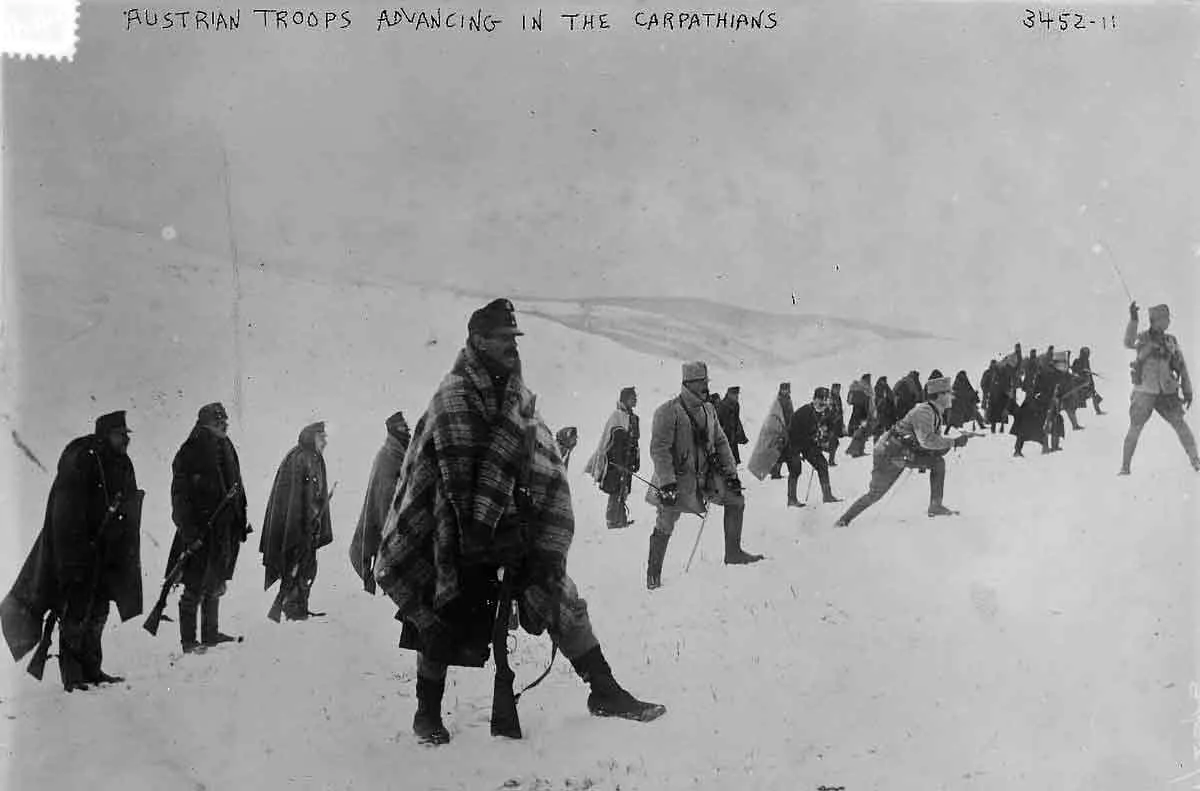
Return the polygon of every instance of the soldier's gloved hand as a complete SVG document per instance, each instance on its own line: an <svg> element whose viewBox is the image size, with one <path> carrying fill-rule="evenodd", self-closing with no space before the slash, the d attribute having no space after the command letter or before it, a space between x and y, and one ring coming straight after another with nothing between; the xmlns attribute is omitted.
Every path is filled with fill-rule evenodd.
<svg viewBox="0 0 1200 791"><path fill-rule="evenodd" d="M727 488L732 492L736 494L742 494L742 484L739 478L735 475L727 478L726 483Z"/></svg>
<svg viewBox="0 0 1200 791"><path fill-rule="evenodd" d="M1129 310L1130 318L1134 321L1138 321L1139 317L1139 309L1137 305L1136 301L1130 303Z"/></svg>
<svg viewBox="0 0 1200 791"><path fill-rule="evenodd" d="M1183 402L1186 409L1190 409L1193 399L1193 393L1190 391L1185 391L1183 394Z"/></svg>
<svg viewBox="0 0 1200 791"><path fill-rule="evenodd" d="M970 436L964 435L958 435L954 440L954 448L961 448L965 446L968 442Z"/></svg>
<svg viewBox="0 0 1200 791"><path fill-rule="evenodd" d="M677 484L671 483L660 487L659 492L659 499L662 504L669 507L677 504L679 494Z"/></svg>

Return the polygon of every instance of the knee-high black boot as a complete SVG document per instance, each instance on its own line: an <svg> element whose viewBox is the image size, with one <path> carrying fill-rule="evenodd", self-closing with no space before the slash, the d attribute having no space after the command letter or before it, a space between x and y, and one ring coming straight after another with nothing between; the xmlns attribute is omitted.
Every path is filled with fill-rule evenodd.
<svg viewBox="0 0 1200 791"><path fill-rule="evenodd" d="M237 638L219 631L219 597L211 594L203 598L201 613L201 642L206 646L212 646L227 642L234 642Z"/></svg>
<svg viewBox="0 0 1200 791"><path fill-rule="evenodd" d="M588 700L588 709L595 716L615 717L642 722L647 722L656 719L666 712L665 706L638 700L616 682L611 669L601 651L601 647L597 646L581 656L570 661L577 673L591 688Z"/></svg>
<svg viewBox="0 0 1200 791"><path fill-rule="evenodd" d="M178 609L179 615L179 624L181 644L184 653L192 653L201 648L196 638L197 626L197 612L200 600L199 593L186 587L180 597Z"/></svg>
<svg viewBox="0 0 1200 791"><path fill-rule="evenodd" d="M650 535L646 585L648 590L654 590L662 586L661 580L662 568L665 557L665 553L671 536L654 530Z"/></svg>
<svg viewBox="0 0 1200 791"><path fill-rule="evenodd" d="M418 674L416 685L416 693L418 705L413 722L413 730L421 744L441 745L450 742L450 736L443 723L441 715L441 708L445 687L445 681L429 679Z"/></svg>

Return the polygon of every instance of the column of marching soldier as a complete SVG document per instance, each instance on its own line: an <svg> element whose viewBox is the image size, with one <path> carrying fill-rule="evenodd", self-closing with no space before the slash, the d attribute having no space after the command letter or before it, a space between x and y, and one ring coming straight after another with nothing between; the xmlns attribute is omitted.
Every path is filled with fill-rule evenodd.
<svg viewBox="0 0 1200 791"><path fill-rule="evenodd" d="M550 434L522 377L515 309L499 298L471 314L465 346L413 429L399 411L386 420L387 437L374 462L350 552L351 564L370 594L381 588L396 605L403 625L400 646L418 654L416 734L423 744L447 743L441 703L448 666L482 667L494 648L497 677L492 733L521 737L504 644L513 617L531 634L546 632L590 688L588 707L593 714L648 722L666 713L663 705L640 701L617 683L592 629L587 604L565 570L574 524L565 465L578 439L574 426ZM851 436L847 455L864 456L866 437L875 439L870 487L834 524L843 527L882 496L908 468L930 473L929 517L957 514L942 503L946 452L983 433L948 431L968 423L1006 426L1011 413L1018 457L1026 440L1058 451L1065 411L1077 430L1075 411L1090 399L1097 414L1103 414L1086 347L1071 366L1067 353L1024 356L1018 343L1012 354L990 364L981 381L982 399L962 370L953 382L935 369L923 385L913 370L893 389L865 374L848 388L849 423L844 425L840 385L816 387L810 402L793 410L789 383L781 383L747 465L757 479L778 478L787 464L787 505L805 507L798 495L801 465L808 461L826 503L836 503L829 474L841 436ZM44 525L12 589L0 604L4 636L16 661L34 651L29 671L40 679L56 624L59 630L58 666L67 692L124 680L102 670L101 636L112 602L124 621L143 612L139 529L142 499L128 451L130 431L122 411L98 417L93 433L71 441L62 453L49 495ZM680 393L655 409L649 444L652 478L641 477L636 389L625 387L585 469L609 498L605 523L614 530L630 526L627 497L634 477L642 481L656 513L647 560L647 589L659 588L667 544L682 513L706 516L709 504L722 505L726 565L752 564L764 557L741 547L745 501L738 473L740 445L749 444L740 420L739 387L729 387L723 400L710 394L706 363L683 363ZM144 627L156 634L170 589L181 585L178 622L182 651L189 654L239 639L219 631L219 602L250 529L241 473L223 405L201 406L196 424L174 458L170 501L176 530L162 587ZM323 422L306 426L276 472L259 540L267 587L280 583L269 618L309 619L309 597L317 572L317 550L332 542ZM1164 304L1151 309L1151 329L1138 334L1138 307L1133 303L1125 341L1138 357L1130 366L1134 383L1121 474L1128 470L1141 428L1155 410L1174 426L1194 468L1200 470L1194 439L1182 416L1193 400L1190 378ZM1016 406L1016 388L1027 391L1023 404Z"/></svg>

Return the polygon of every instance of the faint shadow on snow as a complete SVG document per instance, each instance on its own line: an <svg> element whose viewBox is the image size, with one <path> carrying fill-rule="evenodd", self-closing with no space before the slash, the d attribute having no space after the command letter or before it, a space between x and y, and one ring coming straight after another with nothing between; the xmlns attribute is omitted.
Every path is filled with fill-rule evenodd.
<svg viewBox="0 0 1200 791"><path fill-rule="evenodd" d="M691 297L636 298L632 297L539 298L514 296L518 312L548 320L581 332L604 337L632 350L656 357L674 359L703 359L718 368L769 367L792 364L797 361L835 355L875 342L940 338L934 335L859 320L809 313L779 314ZM460 296L482 298L486 296L465 289L447 288Z"/></svg>

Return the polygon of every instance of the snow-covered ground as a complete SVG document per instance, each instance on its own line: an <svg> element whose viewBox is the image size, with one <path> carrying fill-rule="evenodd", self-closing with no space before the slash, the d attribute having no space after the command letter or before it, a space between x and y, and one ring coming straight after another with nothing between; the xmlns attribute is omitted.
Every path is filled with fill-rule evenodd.
<svg viewBox="0 0 1200 791"><path fill-rule="evenodd" d="M452 669L445 702L451 745L433 750L413 743L414 656L395 647L400 631L387 598L362 592L346 552L385 417L398 407L415 419L462 343L466 318L480 300L438 290L309 281L248 267L241 273L243 391L233 423L256 527L276 466L304 423L321 417L330 423L329 470L341 484L332 506L336 542L322 554L313 605L331 616L301 624L268 622L256 544L248 544L223 607L223 624L247 642L180 659L174 623L151 639L137 620L107 627L105 667L129 679L118 688L65 695L53 659L40 685L13 664L0 689L5 787L24 789L693 789L1030 789L1094 791L1192 787L1192 750L1196 480L1168 427L1156 418L1146 429L1131 478L1115 477L1125 423L1124 353L1114 344L1093 346L1110 414L1080 413L1087 430L1069 434L1062 454L1012 459L1010 437L989 436L950 456L946 501L963 515L934 521L924 516L927 479L913 473L847 530L831 528L841 505L786 509L783 483L749 477L745 545L769 557L755 567L723 567L719 509L710 518L691 572L682 571L700 520L684 517L668 552L662 590L643 588L651 509L635 488L631 529L605 530L602 496L581 470L620 386L637 385L644 419L677 389L679 364L543 318L520 316L527 377L551 426L577 425L582 439L570 466L577 525L570 565L619 680L636 694L668 705L668 715L650 725L600 720L586 714L586 689L560 657L548 680L522 700L523 742L496 740L488 734L491 671ZM230 328L232 276L227 262L160 239L30 215L24 220L25 265L9 287L24 305L14 407L6 422L45 466L101 412L126 407L135 433L131 453L147 496L143 548L147 606L154 600L172 530L168 502L169 462L203 402L234 402L235 343ZM864 341L855 351L803 359L782 368L714 368L714 389L741 384L747 430L752 439L780 380L791 380L798 400L814 386L869 371L896 379L910 368L978 371L992 351L936 339ZM5 532L0 578L9 584L37 530L51 477L6 441L4 513L20 530ZM549 643L521 634L514 656L519 683L532 681L550 659ZM864 491L870 459L843 459L833 472L834 490L849 499ZM91 250L92 269L86 279L56 261L74 259ZM86 398L66 382L87 382Z"/></svg>

